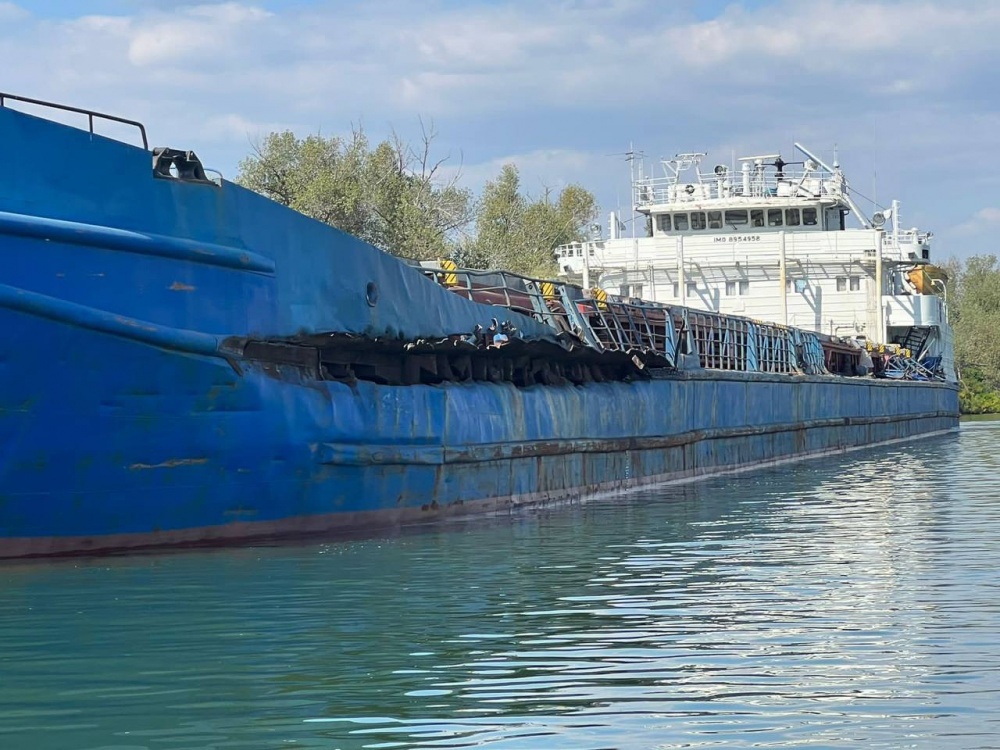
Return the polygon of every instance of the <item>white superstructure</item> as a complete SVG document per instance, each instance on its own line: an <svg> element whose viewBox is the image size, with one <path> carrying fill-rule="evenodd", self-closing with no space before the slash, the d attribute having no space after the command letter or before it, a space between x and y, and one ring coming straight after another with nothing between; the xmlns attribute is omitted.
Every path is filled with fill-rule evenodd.
<svg viewBox="0 0 1000 750"><path fill-rule="evenodd" d="M930 232L901 228L898 202L868 218L852 199L847 181L835 159L832 167L799 144L802 161L785 161L777 154L742 157L732 166L701 167L705 153L684 153L661 162L662 175L650 176L640 166L632 181L634 211L646 220L646 237L624 237L619 217L612 214L610 238L560 247L556 253L561 273L582 276L585 288L593 284L611 294L754 318L876 344L899 344L919 356L940 356L948 381L955 378L943 273L930 263Z"/></svg>

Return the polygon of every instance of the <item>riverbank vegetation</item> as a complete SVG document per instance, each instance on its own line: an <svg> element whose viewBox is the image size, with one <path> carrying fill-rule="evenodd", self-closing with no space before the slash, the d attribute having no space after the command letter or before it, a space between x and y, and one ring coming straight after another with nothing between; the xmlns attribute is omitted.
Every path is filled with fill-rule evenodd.
<svg viewBox="0 0 1000 750"><path fill-rule="evenodd" d="M415 260L451 258L463 266L474 268L502 268L527 275L551 277L557 270L552 250L561 244L584 239L596 215L596 198L580 186L570 184L558 191L547 189L535 198L524 191L516 166L506 163L496 178L487 182L478 197L460 183L460 166L433 155L434 130L424 131L421 141L414 145L394 136L373 145L360 127L344 138L315 135L299 138L289 131L271 133L254 146L252 153L240 163L237 182L276 201L358 237L393 254Z"/></svg>
<svg viewBox="0 0 1000 750"><path fill-rule="evenodd" d="M964 261L954 259L945 264L949 275L948 292L949 318L954 330L956 363L962 384L960 399L962 412L967 414L1000 413L1000 262L995 254L972 256Z"/></svg>

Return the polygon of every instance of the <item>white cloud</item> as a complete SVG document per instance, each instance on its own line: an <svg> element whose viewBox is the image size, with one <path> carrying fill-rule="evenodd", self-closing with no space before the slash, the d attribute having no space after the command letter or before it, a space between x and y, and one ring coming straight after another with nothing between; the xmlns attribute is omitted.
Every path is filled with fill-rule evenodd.
<svg viewBox="0 0 1000 750"><path fill-rule="evenodd" d="M597 170L600 157L588 152L566 149L543 149L523 153L502 155L485 161L472 164L459 164L453 159L446 162L442 174L447 178L459 175L461 184L473 189L479 189L486 181L495 179L500 173L503 165L514 164L518 169L523 189L532 196L539 196L547 189L558 191L570 183L579 183Z"/></svg>
<svg viewBox="0 0 1000 750"><path fill-rule="evenodd" d="M978 210L970 217L950 230L950 234L967 236L985 234L995 235L996 230L1000 222L1000 207L985 207Z"/></svg>
<svg viewBox="0 0 1000 750"><path fill-rule="evenodd" d="M465 151L467 184L494 177L504 160L514 160L531 191L578 180L612 205L617 191L627 192L627 169L603 155L623 151L632 140L649 154L713 148L728 161L729 151L789 149L796 138L828 153L836 142L855 188L870 195L877 164L879 196L901 196L908 216L922 225L960 225L969 217L962 190L989 191L1000 187L990 171L968 172L968 164L1000 149L1000 114L993 97L991 72L999 65L1000 4L991 1L845 0L836 4L775 0L749 11L735 3L713 18L699 20L686 13L691 4L647 0L564 0L559 3L509 2L319 2L285 5L267 0L195 4L133 3L131 15L88 15L60 20L33 16L17 4L0 1L0 62L8 90L144 119L154 141L193 149L230 175L252 136L271 129L339 133L361 120L376 138L393 126L416 130L417 116L436 119L443 151Z"/></svg>
<svg viewBox="0 0 1000 750"><path fill-rule="evenodd" d="M238 141L242 146L247 147L261 139L269 133L277 131L294 130L295 124L275 120L271 121L256 121L248 119L236 113L227 113L211 116L204 120L201 129L202 134L209 142L222 141Z"/></svg>
<svg viewBox="0 0 1000 750"><path fill-rule="evenodd" d="M63 22L37 21L33 40L18 36L3 41L11 53L49 62L45 71L57 77L85 69L104 82L118 78L118 86L135 88L139 82L155 83L161 95L212 95L228 110L235 95L295 95L284 106L305 111L334 94L352 108L391 113L418 107L425 115L526 111L543 104L569 107L652 104L660 108L712 107L717 95L788 88L790 100L805 93L836 100L846 91L902 95L952 82L963 61L951 52L993 54L992 36L1000 30L1000 5L973 2L956 9L933 3L841 3L832 24L828 5L783 0L750 12L734 6L717 18L698 22L659 8L656 3L565 3L539 6L523 1L503 4L468 5L458 10L435 4L418 8L398 2L344 7L329 2L275 13L255 5L233 2L182 7L168 14L149 9L129 17L89 16Z"/></svg>
<svg viewBox="0 0 1000 750"><path fill-rule="evenodd" d="M27 10L12 2L0 2L0 21L5 22L12 22L27 19L30 15Z"/></svg>
<svg viewBox="0 0 1000 750"><path fill-rule="evenodd" d="M138 66L170 65L188 68L217 62L220 57L244 56L243 52L252 50L256 39L254 32L259 32L263 22L271 18L272 14L260 8L230 2L217 5L194 6L165 16L154 15L150 20L132 23L128 52L128 60Z"/></svg>

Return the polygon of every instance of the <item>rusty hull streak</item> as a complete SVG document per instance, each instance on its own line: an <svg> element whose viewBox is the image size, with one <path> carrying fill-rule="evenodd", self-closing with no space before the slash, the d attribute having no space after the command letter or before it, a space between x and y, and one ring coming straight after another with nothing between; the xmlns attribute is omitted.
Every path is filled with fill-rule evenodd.
<svg viewBox="0 0 1000 750"><path fill-rule="evenodd" d="M183 459L172 459L156 464L133 463L128 468L131 470L145 470L167 468L175 468L185 466L206 464L209 458L185 458Z"/></svg>
<svg viewBox="0 0 1000 750"><path fill-rule="evenodd" d="M673 435L600 439L548 440L485 444L459 449L442 446L401 446L318 443L335 455L319 462L324 465L433 465L475 463L521 458L593 453L621 453L627 451L663 450L723 439L748 437L793 432L804 436L805 431L817 428L863 426L941 418L951 416L949 411L934 411L911 414L818 419L792 423L697 430Z"/></svg>
<svg viewBox="0 0 1000 750"><path fill-rule="evenodd" d="M196 287L191 285L186 284L179 281L174 281L168 288L169 290L174 291L195 291Z"/></svg>

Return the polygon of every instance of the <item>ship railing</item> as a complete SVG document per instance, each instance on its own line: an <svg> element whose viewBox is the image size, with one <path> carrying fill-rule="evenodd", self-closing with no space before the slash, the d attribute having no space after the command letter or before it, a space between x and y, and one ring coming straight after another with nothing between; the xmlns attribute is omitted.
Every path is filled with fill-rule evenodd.
<svg viewBox="0 0 1000 750"><path fill-rule="evenodd" d="M86 116L88 124L88 129L91 134L95 134L95 119L121 124L137 128L139 131L144 149L149 151L147 135L144 125L137 121L124 118L115 115L53 102L25 97L0 91L0 107L7 107L9 102L18 102L32 105Z"/></svg>
<svg viewBox="0 0 1000 750"><path fill-rule="evenodd" d="M658 354L672 366L676 364L677 343L679 328L670 308L659 304L608 295L601 290L593 290L592 297L579 297L573 301L602 349L621 352L637 351Z"/></svg>
<svg viewBox="0 0 1000 750"><path fill-rule="evenodd" d="M464 298L483 304L501 307L533 318L550 326L558 332L578 333L579 323L572 311L568 309L559 284L500 270L459 269L452 261L444 261L440 269L423 269L423 273L430 276L442 286Z"/></svg>
<svg viewBox="0 0 1000 750"><path fill-rule="evenodd" d="M872 360L875 367L875 377L902 380L935 381L941 381L945 380L944 372L940 364L940 358L928 358L924 361L919 361L903 355L898 354Z"/></svg>
<svg viewBox="0 0 1000 750"><path fill-rule="evenodd" d="M750 198L765 199L818 196L837 192L843 188L838 186L828 173L816 171L784 170L779 181L773 168L765 172L752 174L749 186L744 186L741 172L731 170L721 181L715 173L699 171L690 181L684 181L683 176L639 177L633 183L633 201L636 206L693 202L723 198Z"/></svg>
<svg viewBox="0 0 1000 750"><path fill-rule="evenodd" d="M424 272L450 291L475 302L504 308L533 318L548 325L558 333L568 333L597 351L609 351L655 353L673 364L676 350L677 329L667 306L636 300L626 300L606 293L602 290L585 290L577 286L527 277L504 271L484 271L458 268L451 261L443 261L440 269L423 268Z"/></svg>
<svg viewBox="0 0 1000 750"><path fill-rule="evenodd" d="M752 321L747 319L690 311L687 317L692 350L697 353L701 367L711 369L787 374L801 371L794 344L790 330Z"/></svg>
<svg viewBox="0 0 1000 750"><path fill-rule="evenodd" d="M912 252L915 246L927 245L931 237L931 233L914 229L909 230L899 230L895 232L890 231L885 233L883 244L883 253L894 253L901 256L904 252L908 253Z"/></svg>
<svg viewBox="0 0 1000 750"><path fill-rule="evenodd" d="M577 306L584 314L588 325L603 349L622 351L640 350L659 354L672 366L678 366L678 354L696 356L700 367L705 369L782 374L824 374L828 372L825 352L819 338L813 333L745 318L604 295L577 301Z"/></svg>
<svg viewBox="0 0 1000 750"><path fill-rule="evenodd" d="M748 319L686 309L684 318L687 336L683 353L697 354L701 368L779 374L827 374L825 355L821 342L816 335L800 330Z"/></svg>
<svg viewBox="0 0 1000 750"><path fill-rule="evenodd" d="M484 271L458 268L448 260L440 268L424 268L423 272L454 293L476 302L505 308L525 315L547 324L558 332L568 333L595 350L656 355L669 366L678 367L678 354L696 356L700 366L706 369L786 374L798 373L826 374L824 350L817 336L801 330L754 320L612 295L601 289L585 290L578 286L535 279L504 271Z"/></svg>
<svg viewBox="0 0 1000 750"><path fill-rule="evenodd" d="M744 371L756 369L748 356L754 351L752 323L745 319L738 319L690 311L687 315L687 325L693 350L697 352L701 367L711 369Z"/></svg>

